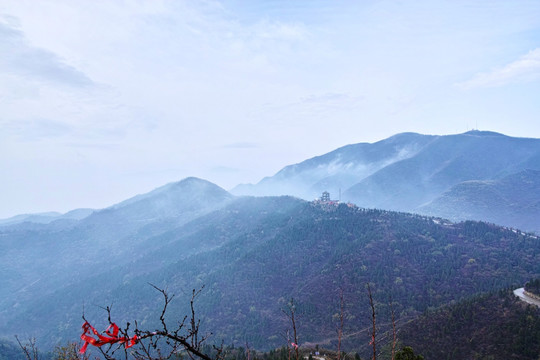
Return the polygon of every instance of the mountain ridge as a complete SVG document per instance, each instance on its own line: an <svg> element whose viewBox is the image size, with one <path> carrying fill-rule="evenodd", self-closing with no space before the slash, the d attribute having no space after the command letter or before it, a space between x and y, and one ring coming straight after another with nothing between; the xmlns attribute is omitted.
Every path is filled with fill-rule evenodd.
<svg viewBox="0 0 540 360"><path fill-rule="evenodd" d="M540 170L527 169L517 173L509 175L497 180L470 180L455 185L433 201L419 208L419 212L429 215L436 214L454 221L461 221L467 219L482 220L507 226L512 226L520 229L529 227L530 231L540 232L540 226L532 229L529 224L533 224L540 216Z"/></svg>
<svg viewBox="0 0 540 360"><path fill-rule="evenodd" d="M397 311L405 316L415 316L429 307L435 307L473 294L523 282L539 273L540 244L535 237L485 223L469 222L455 224L436 218L379 210L364 209L344 204L326 204L289 197L240 197L219 209L158 234L149 234L133 247L109 248L103 272L100 265L105 253L85 254L84 261L93 263L90 276L63 279L61 283L49 284L54 290L36 294L31 286L25 290L35 296L18 297L12 302L5 300L0 308L9 311L0 312L0 333L20 329L19 334L31 331L40 339L73 337L80 327L78 321L83 303L100 305L115 304L114 320L120 323L135 319L150 326L159 320L160 299L148 283L167 289L178 298L170 313L174 320L189 311L189 289L206 285L198 303L203 328L232 343L242 344L247 340L258 348L280 346L279 333L286 324L280 310L288 298L294 297L305 315L299 327L304 341L315 342L331 337L335 330L332 317L336 310L336 289L342 285L349 303L347 311L358 320L349 329L368 326L369 318L365 282L372 283L375 297L381 301L381 317L385 314L384 300L393 295ZM105 315L95 306L85 309L86 316L95 322ZM348 347L361 340L354 338Z"/></svg>
<svg viewBox="0 0 540 360"><path fill-rule="evenodd" d="M496 180L528 169L540 171L540 139L511 137L497 132L473 130L462 134L444 135L425 135L414 133L402 133L374 143L363 143L347 145L328 153L308 159L300 163L284 167L273 176L265 178L256 184L238 186L230 191L237 195L292 195L308 200L315 198L325 191L335 194L341 194L339 200L351 202L363 207L410 212L422 212L425 206L440 197L454 186L465 181L481 181ZM531 216L527 222L511 222L504 225L519 227L529 231L535 231L540 228L540 222ZM478 214L472 214L471 219L483 220Z"/></svg>
<svg viewBox="0 0 540 360"><path fill-rule="evenodd" d="M79 219L65 219L42 224L26 222L0 227L0 271L0 336L11 336L13 331L35 337L50 347L59 342L76 338L80 329L80 315L85 303L93 305L84 309L85 315L97 321L105 319L100 307L115 303L115 321L121 324L134 319L151 328L159 321L160 301L150 283L174 293L178 302L170 308L172 319L181 319L189 310L189 289L206 287L199 299L201 327L232 344L243 345L246 341L260 349L280 346L279 332L287 327L287 319L280 317L287 300L294 296L304 317L299 326L303 342L315 343L335 337L335 313L338 306L337 288L342 287L349 302L346 308L348 318L355 319L346 330L357 335L344 342L344 346L354 348L364 341L357 329L369 326L370 313L365 291L365 283L371 283L380 316L388 316L387 298L393 297L398 315L413 319L424 311L468 298L476 293L496 290L540 276L540 244L537 236L513 228L512 224L501 226L480 221L451 222L439 216L443 209L435 210L431 216L356 206L342 202L306 201L297 196L235 196L209 181L191 177L159 187ZM412 133L400 134L373 144L343 147L310 162L288 168L279 176L313 181L310 192L336 178L347 182L345 170L358 166L350 163L361 155L370 169L356 168L352 177L373 171L361 180L383 189L386 203L406 190L419 209L428 204L426 193L448 205L455 191L477 185L489 189L484 197L480 191L462 191L467 197L455 200L460 205L484 201L490 209L502 208L517 209L530 201L527 211L536 209L537 200L529 194L537 191L540 181L538 139L519 139L487 132L450 136L423 135ZM487 174L488 179L469 179L477 174ZM325 168L326 163L337 165L332 169ZM501 195L502 201L493 196L494 191Z"/></svg>
<svg viewBox="0 0 540 360"><path fill-rule="evenodd" d="M434 204L456 185L469 181L493 181L526 170L540 170L540 139L513 137L490 131L471 130L465 133L448 135L425 135L412 132L400 133L373 143L349 144L329 152L283 168L274 175L265 177L258 184L239 184L229 192L205 180L191 177L164 185L144 194L138 195L104 209L88 211L85 217L96 218L104 211L126 212L129 206L139 203L139 208L131 210L140 222L159 217L172 219L182 215L174 206L174 202L181 198L181 191L170 199L171 189L195 184L199 187L213 188L216 203L237 196L272 196L289 195L309 200L319 197L323 191L329 191L337 200L354 203L362 207L422 213L464 220L466 218L453 216L459 211L459 206L439 213L434 212ZM39 223L74 219L66 213L62 217L56 214L32 215L23 215L8 219L0 220L0 227L24 222ZM521 228L528 231L538 231L540 224L533 216L526 216L527 221L500 222L505 225ZM502 214L485 218L486 222L503 218L505 205L501 203L495 206ZM481 213L471 213L469 219L484 220ZM184 196L188 196L194 190L184 190ZM61 227L63 223L58 221L57 226ZM67 227L71 222L64 221Z"/></svg>
<svg viewBox="0 0 540 360"><path fill-rule="evenodd" d="M26 222L43 224L47 224L54 221L63 220L80 220L90 215L96 210L88 208L79 208L77 209L71 210L65 213L53 212L36 213L15 215L15 216L4 219L0 219L0 226L8 226Z"/></svg>
<svg viewBox="0 0 540 360"><path fill-rule="evenodd" d="M129 202L118 208L112 207L93 212L90 216L68 222L56 221L46 224L39 224L26 222L0 227L0 241L5 250L1 257L1 269L5 276L0 279L0 297L0 317L12 306L30 299L37 294L44 296L53 292L64 283L68 284L74 281L84 281L97 274L106 274L111 261L121 264L127 264L138 257L138 252L145 251L144 243L148 238L166 232L223 206L234 197L216 185L203 180L191 178L186 181L177 182L170 196L166 196L160 191ZM59 257L63 261L56 261Z"/></svg>

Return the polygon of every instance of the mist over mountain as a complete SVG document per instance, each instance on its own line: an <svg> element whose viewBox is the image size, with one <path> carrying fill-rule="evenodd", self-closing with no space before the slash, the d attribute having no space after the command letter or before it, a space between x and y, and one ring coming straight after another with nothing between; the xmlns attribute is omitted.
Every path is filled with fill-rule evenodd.
<svg viewBox="0 0 540 360"><path fill-rule="evenodd" d="M482 220L498 224L534 231L540 234L540 175L540 170L525 170L496 180L488 180L484 181L476 180L462 182L454 186L430 203L419 208L419 212L427 214L435 214L456 221L468 219Z"/></svg>
<svg viewBox="0 0 540 360"><path fill-rule="evenodd" d="M316 198L324 191L330 191L337 195L340 189L345 190L354 185L361 179L368 177L383 168L395 162L412 157L427 144L431 141L434 137L412 133L403 133L373 144L363 143L344 146L327 154L315 157L294 165L287 166L271 177L265 178L255 185L246 184L240 185L231 190L232 194L243 195L293 195L309 200Z"/></svg>
<svg viewBox="0 0 540 360"><path fill-rule="evenodd" d="M5 220L0 227L0 271L0 337L35 337L44 349L79 338L82 311L99 327L107 327L102 307L114 304L113 319L120 324L136 320L146 328L157 327L162 304L160 295L148 283L154 284L176 295L169 309L169 319L180 319L189 311L190 290L205 287L196 304L203 329L215 333L215 340L242 346L246 341L261 350L282 346L281 332L288 326L281 310L292 296L297 302L301 320L298 325L302 344L336 347L336 314L339 304L338 289L343 289L346 301L345 347L366 353L369 340L361 330L369 327L370 317L365 285L371 283L379 314L388 323L388 298L403 321L419 319L417 324L431 323L435 329L445 317L417 318L426 311L465 301L476 294L519 285L540 276L540 242L537 236L510 227L537 231L540 187L540 140L515 138L493 133L476 131L453 136L436 136L404 133L373 144L350 145L285 169L253 186L239 186L235 191L287 193L300 188L295 196L236 196L203 179L188 178L136 196L102 210L81 209L62 214L25 215ZM342 200L355 200L361 207L343 202L305 201L299 197L318 197L323 190L341 189ZM430 216L367 207L417 211ZM417 346L419 340L411 331L406 339ZM520 307L512 305L512 311L521 312Z"/></svg>
<svg viewBox="0 0 540 360"><path fill-rule="evenodd" d="M170 184L144 195L136 197L106 209L96 211L81 220L53 221L47 224L26 222L0 227L0 238L3 251L0 255L0 264L3 276L0 280L0 319L22 303L52 293L67 284L83 282L89 277L108 272L111 262L117 264L131 262L141 250L145 241L151 236L165 232L224 205L233 197L226 191L204 180L189 178L179 182Z"/></svg>
<svg viewBox="0 0 540 360"><path fill-rule="evenodd" d="M51 212L32 214L24 214L18 215L5 219L0 219L0 226L12 225L21 223L26 222L42 224L47 224L59 220L80 220L92 214L95 210L91 209L82 208L78 209L72 210L63 214L56 212Z"/></svg>
<svg viewBox="0 0 540 360"><path fill-rule="evenodd" d="M533 236L480 222L451 223L441 219L379 210L370 210L344 204L308 202L292 197L234 197L214 185L199 179L188 179L135 198L94 214L64 229L46 223L37 229L24 225L0 228L1 245L6 251L0 255L3 277L1 287L0 336L35 336L44 348L78 338L82 312L99 327L106 327L103 307L112 304L114 321L121 323L136 320L147 328L157 326L161 309L161 297L148 283L164 288L177 297L169 310L170 319L181 319L188 310L191 289L205 287L196 304L204 330L214 332L215 340L240 345L247 341L256 348L269 349L283 344L280 334L288 323L281 310L291 296L297 300L301 320L299 326L302 343L320 344L331 347L335 345L335 315L338 304L337 290L343 287L347 301L347 332L357 335L348 337L343 344L353 349L366 350L365 334L357 330L369 326L370 319L365 284L372 283L375 298L380 300L380 317L387 316L386 300L392 295L398 313L405 318L413 318L427 309L462 299L477 293L522 283L540 274L540 242ZM135 212L142 202L158 202L186 210L180 216L176 209L166 208L163 213L172 214L170 222L154 216L157 207L146 214ZM119 211L143 221L139 227L132 225L140 221L120 217Z"/></svg>
<svg viewBox="0 0 540 360"><path fill-rule="evenodd" d="M493 220L506 219L502 224L532 231L540 228L540 220L533 214L517 221L517 216L508 216L508 204L490 201L492 215L486 218L481 210L473 206L467 207L466 216L458 216L466 206L458 201L444 203L445 208L437 206L437 199L441 198L455 186L465 182L497 181L514 174L529 170L540 171L540 139L515 138L488 131L470 131L463 134L439 136L403 133L372 144L363 143L345 146L327 154L310 159L298 164L285 167L275 175L264 179L259 184L238 186L231 191L236 194L265 195L292 195L307 199L317 198L324 191L329 191L333 198L351 202L363 207L430 214L462 220L467 219ZM506 186L506 199L514 199L513 208L525 208L529 206L523 192L528 192L531 198L536 198L537 191L529 186L521 187Z"/></svg>

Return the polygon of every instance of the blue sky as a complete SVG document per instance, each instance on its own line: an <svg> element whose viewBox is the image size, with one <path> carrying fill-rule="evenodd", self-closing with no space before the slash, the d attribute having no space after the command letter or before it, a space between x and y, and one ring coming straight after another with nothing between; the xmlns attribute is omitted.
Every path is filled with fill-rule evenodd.
<svg viewBox="0 0 540 360"><path fill-rule="evenodd" d="M54 0L43 1L9 0L0 3L0 176L2 183L0 218L28 212L65 211L79 207L102 208L164 184L190 176L201 177L228 189L239 183L256 182L286 166L352 143L377 141L405 130L429 134L459 134L475 127L521 137L540 137L540 1L259 1L231 0L215 1L88 1Z"/></svg>

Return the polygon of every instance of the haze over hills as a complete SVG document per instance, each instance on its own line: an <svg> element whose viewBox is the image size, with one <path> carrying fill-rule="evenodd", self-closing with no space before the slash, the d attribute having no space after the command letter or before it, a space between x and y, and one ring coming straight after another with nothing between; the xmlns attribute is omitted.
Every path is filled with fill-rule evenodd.
<svg viewBox="0 0 540 360"><path fill-rule="evenodd" d="M540 275L540 243L537 237L479 222L453 224L440 219L331 203L309 202L294 197L235 197L207 181L190 178L129 200L68 225L23 223L0 228L2 281L0 285L0 336L35 336L43 348L78 338L82 312L99 327L105 327L105 314L100 307L114 304L113 318L119 323L136 320L149 329L157 325L162 299L148 283L155 284L177 295L170 309L170 319L180 319L188 310L191 289L206 285L197 305L204 329L215 333L216 341L238 344L248 343L261 350L282 345L280 334L288 324L281 311L287 300L294 296L303 315L299 328L303 342L335 345L335 314L337 307L337 289L341 286L346 292L348 321L346 331L352 334L343 344L360 351L368 341L359 330L368 326L370 320L365 289L366 282L372 282L376 299L380 299L380 317L386 316L385 300L392 296L398 313L405 319L414 318L423 311L482 292L521 283Z"/></svg>
<svg viewBox="0 0 540 360"><path fill-rule="evenodd" d="M538 175L540 168L540 139L515 138L492 132L474 130L463 134L439 136L403 133L375 143L362 143L344 146L329 153L306 160L298 164L287 166L273 176L265 178L255 185L247 184L239 185L230 191L235 195L268 196L292 195L307 200L318 198L323 191L329 191L334 199L353 203L362 207L410 212L444 217L457 221L470 219L487 221L528 231L540 231L540 220L537 201L540 190ZM121 218L129 215L125 211L132 211L131 226L136 227L152 218L170 219L183 217L183 209L170 210L175 198L167 199L164 195L169 184L153 191L151 196L157 197L148 203L144 198L136 197L96 213L93 217L97 218L105 211L112 211ZM80 209L62 215L54 213L22 215L0 221L0 226L24 222L47 223L63 219L81 219L92 214L93 210ZM123 207L132 203L138 203L133 207Z"/></svg>
<svg viewBox="0 0 540 360"><path fill-rule="evenodd" d="M373 144L363 143L344 146L329 153L306 160L298 164L287 166L271 177L265 178L255 185L247 184L240 185L231 190L232 194L243 195L292 195L309 200L316 198L324 191L330 191L336 195L340 188L344 190L356 184L361 179L368 177L383 168L396 162L415 156L417 152L430 142L435 137L411 133L403 133Z"/></svg>
<svg viewBox="0 0 540 360"><path fill-rule="evenodd" d="M335 347L335 316L338 306L337 288L345 289L348 336L343 345L364 352L368 341L360 330L369 326L370 317L364 284L371 282L381 318L388 316L387 298L393 297L396 311L405 322L416 318L421 312L467 299L474 294L519 285L540 275L540 242L537 236L488 223L471 221L453 224L440 216L455 220L474 219L531 230L538 229L540 140L513 138L493 133L477 131L459 135L437 136L404 133L374 144L353 144L289 167L245 190L285 192L304 187L304 195L343 186L343 198L360 195L365 204L394 204L400 211L409 206L432 217L365 208L343 203L309 202L293 196L236 196L207 181L190 177L101 210L81 210L62 215L23 216L0 225L0 271L0 337L35 336L44 349L79 337L83 304L86 316L105 328L103 306L114 304L113 319L119 323L136 320L149 329L157 324L162 301L149 282L176 294L176 303L170 307L170 318L177 319L187 313L191 289L206 286L197 304L204 329L215 333L216 340L238 345L247 342L259 349L268 349L282 345L281 333L288 324L281 311L288 299L294 297L303 316L299 326L302 342Z"/></svg>
<svg viewBox="0 0 540 360"><path fill-rule="evenodd" d="M40 223L46 224L58 220L69 220L71 219L76 220L80 220L88 216L95 211L92 209L88 209L82 208L80 209L75 209L63 214L56 212L51 212L31 214L24 214L18 215L5 219L0 219L0 226L11 225L21 223L23 222Z"/></svg>
<svg viewBox="0 0 540 360"><path fill-rule="evenodd" d="M454 221L459 221L467 219L480 220L537 232L540 233L540 170L525 170L496 180L475 180L459 183L428 204L420 207L418 212L445 217Z"/></svg>
<svg viewBox="0 0 540 360"><path fill-rule="evenodd" d="M530 207L527 197L536 198L540 190L537 180L524 187L506 185L505 190L506 203L490 202L491 216L484 218L486 213L477 208L458 201L446 202L446 197L451 196L451 189L463 183L471 185L471 181L483 182L501 180L505 177L529 170L540 171L540 139L515 138L488 131L470 131L464 134L439 136L403 133L372 144L363 143L345 146L327 154L310 159L298 164L285 167L274 176L266 178L254 185L240 185L232 190L233 194L266 195L293 195L309 200L318 197L322 191L330 191L334 198L354 203L361 207L374 208L429 214L456 219L482 219L495 222L503 220L502 224L532 231L540 230L540 219L532 214L524 218L508 217L508 200L515 209ZM450 208L453 203L460 206ZM442 202L446 206L437 206ZM529 172L528 177L535 175Z"/></svg>
<svg viewBox="0 0 540 360"><path fill-rule="evenodd" d="M48 294L69 283L83 281L88 277L107 272L110 260L116 263L129 263L136 258L142 244L148 237L164 232L211 211L227 203L233 197L224 190L215 185L201 179L189 178L182 181L164 186L142 196L136 197L109 208L94 212L89 216L77 221L56 220L47 224L26 222L0 227L2 251L0 264L3 276L0 280L0 315L11 312L10 308L27 300Z"/></svg>

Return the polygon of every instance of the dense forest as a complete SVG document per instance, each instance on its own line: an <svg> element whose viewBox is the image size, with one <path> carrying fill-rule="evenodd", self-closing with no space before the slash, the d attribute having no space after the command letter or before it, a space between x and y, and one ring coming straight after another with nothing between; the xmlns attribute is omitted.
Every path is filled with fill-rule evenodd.
<svg viewBox="0 0 540 360"><path fill-rule="evenodd" d="M446 306L427 312L418 318L402 326L399 336L402 342L410 345L428 359L452 360L467 359L508 359L537 360L540 353L540 309L533 305L526 304L513 295L511 290L500 291L471 298L450 306Z"/></svg>
<svg viewBox="0 0 540 360"><path fill-rule="evenodd" d="M540 350L540 311L538 307L526 304L513 295L512 290L508 289L474 296L451 305L445 305L435 309L428 310L413 320L397 321L397 338L395 359L432 359L451 360L482 359L501 360L506 359L537 360ZM224 347L219 360L295 360L295 350L289 345L266 351L259 351L247 342L241 346L228 345ZM58 346L51 353L40 353L39 358L45 360L72 360L84 357L76 351L81 346L74 343ZM330 360L339 359L336 349L317 345L306 345L299 347L299 357L310 360L323 357ZM381 360L391 360L392 329L384 329L378 329L377 342L378 349L377 358ZM20 347L8 341L0 340L0 359L21 360L26 359ZM364 358L357 352L344 348L339 356L340 360L353 360L372 359L369 354ZM217 355L215 347L207 344L201 347L204 353L213 358ZM92 348L85 358L91 358L100 354ZM174 359L187 359L187 354L173 356ZM378 317L384 327L385 319Z"/></svg>
<svg viewBox="0 0 540 360"><path fill-rule="evenodd" d="M519 287L540 275L540 243L535 235L482 222L451 223L442 219L380 210L369 210L350 205L307 202L288 197L273 198L240 198L223 207L156 235L155 228L139 230L127 254L122 249L121 243L115 245L114 250L101 256L109 260L118 255L119 260L92 266L84 281L73 282L20 303L2 316L7 320L0 327L4 334L9 331L36 337L46 351L77 338L80 333L82 312L99 329L106 328L105 306L112 305L112 320L120 324L136 321L150 330L159 325L161 298L148 282L166 290L175 297L169 308L169 319L180 319L189 312L190 290L204 287L196 304L202 332L213 332L212 340L238 347L248 343L254 350L267 351L284 346L283 333L288 327L288 322L282 311L288 300L294 298L297 304L299 343L302 347L336 348L338 340L336 332L340 306L339 291L343 291L344 303L343 348L367 358L370 348L370 308L365 285L370 284L376 304L381 334L388 332L392 307L399 324L404 324L423 313L468 299L476 294L494 291L511 286ZM403 345L410 345L421 354L427 354L416 342L404 340ZM15 234L20 238L25 233L21 230ZM54 239L54 233L45 238ZM68 232L77 234L72 227Z"/></svg>

